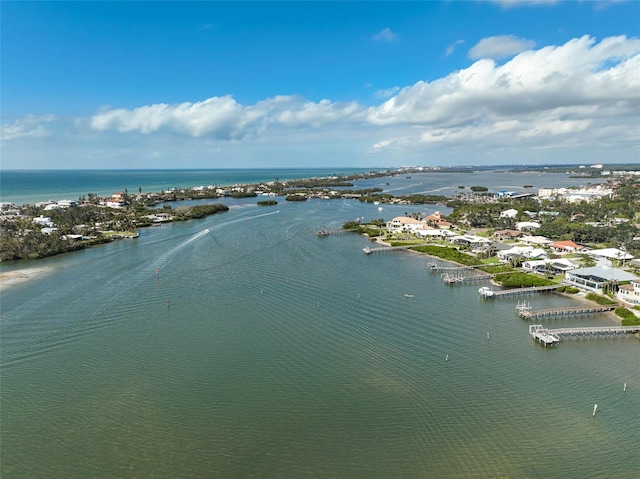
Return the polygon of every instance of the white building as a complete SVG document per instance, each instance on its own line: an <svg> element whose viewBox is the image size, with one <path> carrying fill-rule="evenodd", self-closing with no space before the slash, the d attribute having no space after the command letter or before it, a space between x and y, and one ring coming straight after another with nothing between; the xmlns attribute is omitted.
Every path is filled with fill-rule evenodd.
<svg viewBox="0 0 640 479"><path fill-rule="evenodd" d="M496 256L503 261L509 261L513 258L520 257L530 259L546 259L548 254L542 249L538 248L534 248L531 246L515 246L511 248L506 250L498 251Z"/></svg>
<svg viewBox="0 0 640 479"><path fill-rule="evenodd" d="M604 266L595 266L595 267L575 269L566 273L564 282L592 292L601 292L606 284L612 282L625 282L639 279L634 275L626 272L622 270Z"/></svg>
<svg viewBox="0 0 640 479"><path fill-rule="evenodd" d="M41 216L33 218L33 222L39 225L49 227L53 227L54 225L53 221L48 217L41 215Z"/></svg>
<svg viewBox="0 0 640 479"><path fill-rule="evenodd" d="M577 268L577 265L566 259L562 258L560 259L553 259L533 260L525 261L522 265L523 270L541 273L545 273L549 271L553 272L554 274L561 273Z"/></svg>
<svg viewBox="0 0 640 479"><path fill-rule="evenodd" d="M610 260L614 259L617 260L631 260L635 257L628 253L616 248L606 248L602 249L592 250L586 251L586 254L593 257L609 259Z"/></svg>
<svg viewBox="0 0 640 479"><path fill-rule="evenodd" d="M619 289L616 295L618 299L632 305L640 305L640 280L634 280L630 283L619 286Z"/></svg>
<svg viewBox="0 0 640 479"><path fill-rule="evenodd" d="M419 230L429 229L428 228L425 222L412 218L404 216L394 218L386 224L387 230L390 232L395 233L408 232L415 233Z"/></svg>
<svg viewBox="0 0 640 479"><path fill-rule="evenodd" d="M500 214L500 218L514 218L517 216L518 212L518 210L514 209L507 209L509 210L502 211Z"/></svg>
<svg viewBox="0 0 640 479"><path fill-rule="evenodd" d="M516 229L520 231L531 231L540 228L540 223L536 222L520 222L516 223Z"/></svg>

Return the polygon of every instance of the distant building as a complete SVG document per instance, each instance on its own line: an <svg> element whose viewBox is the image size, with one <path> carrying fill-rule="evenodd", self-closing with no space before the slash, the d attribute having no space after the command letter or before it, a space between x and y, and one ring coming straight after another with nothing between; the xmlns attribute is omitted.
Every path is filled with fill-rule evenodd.
<svg viewBox="0 0 640 479"><path fill-rule="evenodd" d="M507 209L509 210L502 211L500 214L500 218L514 218L517 216L518 212L518 210L514 209Z"/></svg>
<svg viewBox="0 0 640 479"><path fill-rule="evenodd" d="M516 229L520 231L531 231L540 228L540 223L534 222L520 222L516 223Z"/></svg>
<svg viewBox="0 0 640 479"><path fill-rule="evenodd" d="M634 259L634 256L628 253L616 248L604 248L606 249L589 250L586 254L593 257L603 258L611 260L613 259L618 260L630 260Z"/></svg>
<svg viewBox="0 0 640 479"><path fill-rule="evenodd" d="M492 235L495 237L500 240L505 240L517 238L523 234L521 231L507 229L505 230L501 230L497 231Z"/></svg>
<svg viewBox="0 0 640 479"><path fill-rule="evenodd" d="M548 246L554 250L558 252L563 252L567 253L567 252L571 253L583 250L585 249L585 247L577 244L570 240L568 241L556 241L549 244Z"/></svg>

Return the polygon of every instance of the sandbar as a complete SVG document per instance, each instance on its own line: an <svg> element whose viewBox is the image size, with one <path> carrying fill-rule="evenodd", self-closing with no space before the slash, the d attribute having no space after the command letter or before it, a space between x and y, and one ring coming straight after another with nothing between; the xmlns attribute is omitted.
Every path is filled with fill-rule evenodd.
<svg viewBox="0 0 640 479"><path fill-rule="evenodd" d="M53 268L51 267L35 267L31 268L27 268L18 270L0 272L0 291L15 285L20 284L47 273Z"/></svg>

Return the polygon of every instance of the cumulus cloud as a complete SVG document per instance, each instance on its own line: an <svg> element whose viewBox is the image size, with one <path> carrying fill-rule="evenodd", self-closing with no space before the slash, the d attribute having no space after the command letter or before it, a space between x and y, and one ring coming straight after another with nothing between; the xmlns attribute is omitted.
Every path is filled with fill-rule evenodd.
<svg viewBox="0 0 640 479"><path fill-rule="evenodd" d="M393 42L399 39L397 34L393 32L387 27L372 37L373 41L377 41Z"/></svg>
<svg viewBox="0 0 640 479"><path fill-rule="evenodd" d="M377 98L386 99L387 99L391 97L401 89L397 86L387 89L379 90L374 93L374 94Z"/></svg>
<svg viewBox="0 0 640 479"><path fill-rule="evenodd" d="M394 97L380 105L369 109L369 121L378 124L403 122L413 124L448 126L457 125L553 112L564 117L573 116L580 118L591 115L628 115L639 110L639 98L640 78L637 74L640 63L640 39L628 39L624 36L607 38L598 43L591 37L585 36L562 45L546 47L536 51L523 52L501 66L488 59L479 60L469 67L429 83L422 81L403 89Z"/></svg>
<svg viewBox="0 0 640 479"><path fill-rule="evenodd" d="M103 108L86 122L93 130L138 133L149 135L169 132L184 138L197 138L215 142L231 140L289 141L326 141L330 132L335 140L348 144L357 137L359 142L372 138L368 152L379 154L392 148L395 155L435 148L484 148L493 151L515 148L589 152L604 147L632 152L636 151L640 140L637 120L640 110L640 39L622 36L605 38L600 41L588 36L573 39L562 45L523 51L501 65L485 57L466 68L429 82L421 81L403 88L396 87L376 93L386 101L370 107L354 102L340 103L326 99L315 102L296 96L276 96L251 104L241 104L230 95L177 104L151 104L132 109Z"/></svg>
<svg viewBox="0 0 640 479"><path fill-rule="evenodd" d="M469 52L468 57L472 59L479 59L483 58L500 59L505 58L532 48L535 46L535 41L518 38L512 35L503 35L501 36L495 36L484 38L477 43Z"/></svg>
<svg viewBox="0 0 640 479"><path fill-rule="evenodd" d="M195 137L206 136L224 140L239 139L249 134L257 134L268 128L280 127L297 128L316 128L339 119L344 119L357 114L360 108L356 103L338 103L322 100L316 103L296 96L277 96L247 106L240 104L230 95L219 97L213 97L200 102L186 102L174 105L156 104L139 107L132 110L105 108L90 119L91 127L97 130L107 130L114 129L121 132L138 131L145 134L165 129L177 133Z"/></svg>
<svg viewBox="0 0 640 479"><path fill-rule="evenodd" d="M460 39L448 46L445 50L445 56L449 56L454 52L458 45L460 45L464 43L465 41L462 39Z"/></svg>
<svg viewBox="0 0 640 479"><path fill-rule="evenodd" d="M58 118L52 114L39 116L35 115L28 115L24 117L2 125L0 137L3 141L8 141L20 138L30 137L34 138L48 136L52 132L43 125L54 121Z"/></svg>
<svg viewBox="0 0 640 479"><path fill-rule="evenodd" d="M512 8L524 6L532 6L549 5L553 5L559 3L559 0L492 0L492 4L493 3L499 4L502 8Z"/></svg>

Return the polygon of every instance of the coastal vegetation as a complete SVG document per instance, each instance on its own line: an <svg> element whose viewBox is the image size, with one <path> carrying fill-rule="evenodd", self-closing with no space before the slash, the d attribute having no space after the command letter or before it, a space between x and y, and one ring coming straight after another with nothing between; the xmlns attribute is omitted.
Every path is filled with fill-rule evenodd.
<svg viewBox="0 0 640 479"><path fill-rule="evenodd" d="M596 302L597 304L604 305L609 305L616 304L616 301L613 300L605 296L600 295L593 293L589 293L584 297L587 299Z"/></svg>
<svg viewBox="0 0 640 479"><path fill-rule="evenodd" d="M411 248L412 250L428 254L449 261L455 262L467 266L473 266L482 264L476 257L460 252L457 248L451 247L432 245L423 245L421 246L415 246Z"/></svg>
<svg viewBox="0 0 640 479"><path fill-rule="evenodd" d="M640 317L637 317L633 312L628 309L624 307L617 307L613 312L622 319L622 326L631 326L640 325Z"/></svg>
<svg viewBox="0 0 640 479"><path fill-rule="evenodd" d="M578 288L570 286L563 285L558 288L557 291L561 293L570 294L576 294L580 291Z"/></svg>
<svg viewBox="0 0 640 479"><path fill-rule="evenodd" d="M285 197L286 201L292 202L296 202L307 201L307 196L303 194L290 194Z"/></svg>
<svg viewBox="0 0 640 479"><path fill-rule="evenodd" d="M279 203L275 200L259 200L257 203L258 206L271 206L276 205Z"/></svg>
<svg viewBox="0 0 640 479"><path fill-rule="evenodd" d="M201 218L228 210L228 206L219 203L190 206L183 206L173 209L168 205L156 210L150 210L140 206L123 209L107 208L95 205L55 209L48 212L47 220L56 225L54 228L39 230L34 223L32 218L43 218L41 209L29 205L23 209L23 214L10 221L2 221L2 234L0 238L0 260L36 259L82 249L93 245L106 243L117 239L137 237L137 229L150 226L159 222L182 221Z"/></svg>
<svg viewBox="0 0 640 479"><path fill-rule="evenodd" d="M550 286L558 283L540 276L522 272L514 271L515 272L502 273L495 276L494 280L502 286L508 288Z"/></svg>

